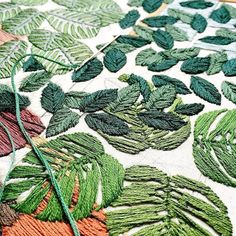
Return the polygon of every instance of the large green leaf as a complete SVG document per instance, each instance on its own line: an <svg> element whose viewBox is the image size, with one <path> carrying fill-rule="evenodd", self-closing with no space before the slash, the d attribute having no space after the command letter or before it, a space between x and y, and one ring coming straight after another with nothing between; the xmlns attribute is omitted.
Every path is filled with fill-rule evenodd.
<svg viewBox="0 0 236 236"><path fill-rule="evenodd" d="M13 17L18 14L21 10L21 8L17 5L10 3L6 2L2 2L4 3L0 3L0 22L2 22L8 19Z"/></svg>
<svg viewBox="0 0 236 236"><path fill-rule="evenodd" d="M197 166L200 171L206 176L217 182L230 186L236 187L236 156L235 133L236 125L235 121L236 117L236 109L228 110L224 110L212 111L204 114L200 116L197 120L195 124L194 134L193 155Z"/></svg>
<svg viewBox="0 0 236 236"><path fill-rule="evenodd" d="M97 204L97 209L106 207L120 195L121 189L123 184L124 172L122 165L110 155L105 154L102 144L94 137L88 134L80 133L72 134L61 136L56 139L44 144L39 147L52 167L58 181L65 201L68 207L72 209L75 221L89 216L91 212L94 208L94 204ZM45 199L47 195L47 204L41 212L36 213L36 217L41 220L50 221L63 221L64 215L56 195L49 182L48 175L33 151L27 154L20 165L16 166L11 173L10 178L13 182L9 183L6 187L4 192L3 201L17 200L20 195L24 193L25 198L21 198L16 205L12 205L17 211L28 214L35 213L35 211ZM76 201L72 194L79 188L79 197Z"/></svg>
<svg viewBox="0 0 236 236"><path fill-rule="evenodd" d="M26 53L27 47L27 43L22 41L9 41L0 46L0 79L8 77L10 77L11 73L11 70L13 66L16 62L18 60ZM18 70L22 67L22 63L23 62L19 63L16 69Z"/></svg>
<svg viewBox="0 0 236 236"><path fill-rule="evenodd" d="M127 169L125 176L126 185L120 197L112 203L113 208L107 210L106 214L107 218L106 223L110 236L126 235L127 231L131 236L152 236L156 235L181 236L188 236L192 235L199 236L211 236L213 231L218 235L227 236L232 235L232 225L227 214L227 208L219 198L209 187L202 183L179 175L170 177L162 171L150 166L134 166Z"/></svg>

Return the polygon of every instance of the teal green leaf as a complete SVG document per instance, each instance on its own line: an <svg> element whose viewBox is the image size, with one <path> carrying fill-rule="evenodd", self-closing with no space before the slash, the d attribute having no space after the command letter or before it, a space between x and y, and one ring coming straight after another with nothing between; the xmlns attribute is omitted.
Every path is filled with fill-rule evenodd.
<svg viewBox="0 0 236 236"><path fill-rule="evenodd" d="M127 58L125 54L121 50L114 48L115 49L111 49L105 54L104 59L104 65L109 71L114 73L118 71L123 67L124 67L127 61Z"/></svg>
<svg viewBox="0 0 236 236"><path fill-rule="evenodd" d="M43 108L47 111L51 113L55 113L58 110L62 108L65 98L65 94L61 88L61 87L55 84L50 82L44 90L43 89L41 100L41 104Z"/></svg>
<svg viewBox="0 0 236 236"><path fill-rule="evenodd" d="M181 71L182 71L188 74L199 74L204 72L208 70L210 66L210 57L194 57L196 58L192 58L185 61L183 63L181 66Z"/></svg>
<svg viewBox="0 0 236 236"><path fill-rule="evenodd" d="M176 97L176 94L175 87L171 85L163 85L155 90L151 93L149 99L145 104L146 109L150 110L155 109L163 109L169 107L174 101Z"/></svg>
<svg viewBox="0 0 236 236"><path fill-rule="evenodd" d="M229 81L223 81L221 85L221 90L224 96L229 100L235 104L236 104L236 84L228 82Z"/></svg>
<svg viewBox="0 0 236 236"><path fill-rule="evenodd" d="M164 49L171 49L174 45L174 40L172 36L167 32L159 29L156 31L154 31L153 36L153 38L156 44L160 47Z"/></svg>
<svg viewBox="0 0 236 236"><path fill-rule="evenodd" d="M228 37L220 36L207 36L203 38L198 39L201 41L205 43L213 44L218 45L228 45L234 42L236 40Z"/></svg>
<svg viewBox="0 0 236 236"><path fill-rule="evenodd" d="M145 38L129 35L123 35L119 36L116 40L116 42L124 44L129 44L134 47L137 48L142 47L146 45L151 43L151 41L144 39Z"/></svg>
<svg viewBox="0 0 236 236"><path fill-rule="evenodd" d="M123 29L125 29L135 25L136 21L139 19L140 15L138 11L136 10L132 10L128 12L119 22L120 27Z"/></svg>
<svg viewBox="0 0 236 236"><path fill-rule="evenodd" d="M193 103L191 104L181 104L177 105L174 111L179 114L181 115L185 115L190 116L196 115L201 112L204 108L204 105L199 103Z"/></svg>
<svg viewBox="0 0 236 236"><path fill-rule="evenodd" d="M151 127L162 130L166 130L173 131L178 130L187 124L183 119L176 115L172 113L167 113L155 110L150 110L152 111L142 112L144 113L139 113L138 116L145 124Z"/></svg>
<svg viewBox="0 0 236 236"><path fill-rule="evenodd" d="M177 22L177 19L175 17L163 15L164 16L157 16L146 18L143 20L141 21L151 27L157 27L157 28L161 27L165 27L167 25L171 25Z"/></svg>
<svg viewBox="0 0 236 236"><path fill-rule="evenodd" d="M144 39L149 41L153 41L153 35L152 37L153 31L153 30L145 26L143 26L137 25L133 27L134 32L140 37Z"/></svg>
<svg viewBox="0 0 236 236"><path fill-rule="evenodd" d="M195 160L196 165L203 175L208 177L214 181L221 183L228 186L236 187L236 174L235 170L236 166L235 158L236 153L235 136L235 132L233 132L235 129L236 109L231 110L223 109L209 112L199 116L195 124L194 133L193 155Z"/></svg>
<svg viewBox="0 0 236 236"><path fill-rule="evenodd" d="M20 85L19 90L23 92L32 92L36 91L48 83L52 77L52 74L48 72L43 72L45 71L41 72L31 73L30 75L23 79Z"/></svg>
<svg viewBox="0 0 236 236"><path fill-rule="evenodd" d="M168 11L168 15L173 17L183 22L183 23L190 24L192 21L193 17L194 16L184 11L177 9L169 8Z"/></svg>
<svg viewBox="0 0 236 236"><path fill-rule="evenodd" d="M95 58L91 60L87 62L87 63L77 70L73 72L72 77L72 81L75 82L82 82L90 80L98 76L103 70L103 65L101 61L96 58Z"/></svg>
<svg viewBox="0 0 236 236"><path fill-rule="evenodd" d="M90 114L86 115L85 120L85 121L90 128L96 131L100 130L101 131L106 134L115 136L124 135L128 134L130 130L129 131L129 126L123 121L115 116L114 116L110 114L103 113L99 113L97 114Z"/></svg>
<svg viewBox="0 0 236 236"><path fill-rule="evenodd" d="M42 5L48 2L48 0L11 0L11 2L16 4L28 6L33 6Z"/></svg>
<svg viewBox="0 0 236 236"><path fill-rule="evenodd" d="M163 56L162 56L153 49L152 48L148 48L143 50L138 53L135 59L136 65L145 66L147 66L154 63L158 63L157 64L163 61L164 60Z"/></svg>
<svg viewBox="0 0 236 236"><path fill-rule="evenodd" d="M40 27L44 19L44 14L35 9L29 9L31 8L20 11L18 14L11 18L4 21L2 25L3 30L16 35L28 35L35 29Z"/></svg>
<svg viewBox="0 0 236 236"><path fill-rule="evenodd" d="M36 60L33 56L30 56L28 60L23 63L23 71L26 72L30 72L39 70L43 70L44 69L43 65Z"/></svg>
<svg viewBox="0 0 236 236"><path fill-rule="evenodd" d="M225 76L236 76L236 59L232 59L228 60L224 65L223 63L222 70L223 71Z"/></svg>
<svg viewBox="0 0 236 236"><path fill-rule="evenodd" d="M219 23L225 24L231 20L231 16L230 13L224 5L219 8L215 10L211 13L210 18Z"/></svg>
<svg viewBox="0 0 236 236"><path fill-rule="evenodd" d="M196 95L210 103L217 104L215 105L220 105L221 103L221 95L216 87L211 83L206 80L196 76L192 76L191 79L191 83L190 87Z"/></svg>
<svg viewBox="0 0 236 236"><path fill-rule="evenodd" d="M80 111L85 112L93 112L104 109L104 108L108 106L108 104L116 100L117 98L117 89L106 89L102 90L99 90L95 92L90 94L83 97L80 103L80 108L79 106Z"/></svg>
<svg viewBox="0 0 236 236"><path fill-rule="evenodd" d="M210 59L210 65L207 71L205 72L209 75L212 75L220 72L222 69L223 64L228 61L227 52L226 54L223 50L223 52L217 52L213 54L211 54L209 55Z"/></svg>
<svg viewBox="0 0 236 236"><path fill-rule="evenodd" d="M163 0L143 0L142 5L145 11L149 13L155 12L162 4L163 2Z"/></svg>
<svg viewBox="0 0 236 236"><path fill-rule="evenodd" d="M178 60L172 59L168 60L164 60L159 63L155 64L157 63L153 63L149 65L148 66L148 70L156 72L159 72L167 70L174 66L178 63Z"/></svg>
<svg viewBox="0 0 236 236"><path fill-rule="evenodd" d="M200 14L195 14L192 20L190 26L191 24L191 27L199 33L203 33L205 30L207 26L207 24L208 24L206 19Z"/></svg>
<svg viewBox="0 0 236 236"><path fill-rule="evenodd" d="M21 8L17 5L10 3L6 2L2 2L4 3L0 3L0 22L2 22L8 19L13 17L18 14L21 10Z"/></svg>
<svg viewBox="0 0 236 236"><path fill-rule="evenodd" d="M73 91L69 91L71 92L65 93L65 98L64 105L70 108L75 109L79 109L81 100L82 100L82 98L86 96L87 95L89 95L85 92Z"/></svg>
<svg viewBox="0 0 236 236"><path fill-rule="evenodd" d="M125 170L125 186L122 193L117 200L112 203L112 208L106 210L106 224L109 230L109 234L115 236L121 235L140 236L155 236L159 235L178 236L188 236L192 235L199 236L208 236L213 235L212 231L217 235L232 235L232 225L228 216L227 208L217 195L213 192L211 188L198 181L181 176L170 176L154 167L146 166L133 166Z"/></svg>
<svg viewBox="0 0 236 236"><path fill-rule="evenodd" d="M77 113L73 112L68 108L64 108L57 110L53 115L49 122L49 124L46 131L46 137L51 137L62 133L73 127L75 127L79 122L80 117Z"/></svg>
<svg viewBox="0 0 236 236"><path fill-rule="evenodd" d="M233 31L229 29L225 28L222 28L218 29L215 33L216 36L220 36L232 39L233 40L236 42L236 32Z"/></svg>
<svg viewBox="0 0 236 236"><path fill-rule="evenodd" d="M182 2L179 4L183 7L195 9L205 9L213 6L214 4L211 2L195 0L193 0L189 1Z"/></svg>
<svg viewBox="0 0 236 236"><path fill-rule="evenodd" d="M153 84L157 87L170 84L174 86L177 94L191 94L191 92L183 82L175 78L170 77L165 75L154 75L153 77L152 75L152 80Z"/></svg>
<svg viewBox="0 0 236 236"><path fill-rule="evenodd" d="M12 68L15 64L16 61L26 54L27 48L27 43L22 41L9 41L1 45L0 46L0 79L10 77ZM16 71L17 71L21 68L23 63L22 64L22 60L16 67Z"/></svg>
<svg viewBox="0 0 236 236"><path fill-rule="evenodd" d="M181 42L190 40L189 39L187 33L183 30L173 25L166 25L165 27L165 31L169 33L173 38L175 41L179 41Z"/></svg>

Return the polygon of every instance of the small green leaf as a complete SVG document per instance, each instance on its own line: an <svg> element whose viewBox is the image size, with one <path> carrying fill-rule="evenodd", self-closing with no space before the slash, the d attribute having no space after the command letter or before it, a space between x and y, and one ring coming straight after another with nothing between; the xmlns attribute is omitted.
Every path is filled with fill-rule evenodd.
<svg viewBox="0 0 236 236"><path fill-rule="evenodd" d="M191 24L191 27L199 33L203 33L205 30L207 26L207 20L200 14L195 14L192 20L190 26Z"/></svg>
<svg viewBox="0 0 236 236"><path fill-rule="evenodd" d="M123 67L124 67L127 61L127 56L126 58L125 52L124 54L121 50L114 48L112 49L111 49L105 54L104 59L104 65L109 71L114 73L118 71Z"/></svg>
<svg viewBox="0 0 236 236"><path fill-rule="evenodd" d="M221 85L221 88L222 92L226 98L235 104L236 104L236 84L228 82L229 81L223 81Z"/></svg>
<svg viewBox="0 0 236 236"><path fill-rule="evenodd" d="M179 114L184 115L191 116L195 115L199 113L204 109L204 105L199 103L194 103L190 104L181 104L177 105L174 111Z"/></svg>
<svg viewBox="0 0 236 236"><path fill-rule="evenodd" d="M191 79L191 83L190 87L194 92L196 95L209 102L214 104L219 105L221 104L221 95L215 86L211 83L206 80L196 76L192 76Z"/></svg>
<svg viewBox="0 0 236 236"><path fill-rule="evenodd" d="M27 61L23 63L23 71L26 72L30 72L40 70L44 70L44 69L43 65L36 60L33 56L30 56L30 57Z"/></svg>
<svg viewBox="0 0 236 236"><path fill-rule="evenodd" d="M168 11L168 15L173 17L176 18L184 23L189 24L190 24L193 18L193 15L181 10L177 9L169 8Z"/></svg>
<svg viewBox="0 0 236 236"><path fill-rule="evenodd" d="M236 41L236 32L233 31L229 29L225 28L222 28L218 29L215 33L216 36L220 36L230 38L235 41Z"/></svg>
<svg viewBox="0 0 236 236"><path fill-rule="evenodd" d="M125 29L135 25L136 21L139 19L140 15L138 11L136 10L132 10L130 11L126 14L124 18L122 18L119 22L120 27L123 29Z"/></svg>
<svg viewBox="0 0 236 236"><path fill-rule="evenodd" d="M144 0L128 0L128 6L133 7L138 7L142 6L142 4Z"/></svg>
<svg viewBox="0 0 236 236"><path fill-rule="evenodd" d="M210 57L204 57L206 58L200 57L194 57L196 58L192 58L185 61L183 63L181 66L181 71L182 71L188 74L197 74L202 73L208 70L210 65Z"/></svg>
<svg viewBox="0 0 236 236"><path fill-rule="evenodd" d="M207 71L205 72L209 75L212 75L218 73L222 70L222 67L225 62L227 62L228 59L227 54L227 53L223 51L221 52L217 52L213 54L211 54L209 55L210 59L210 65Z"/></svg>
<svg viewBox="0 0 236 236"><path fill-rule="evenodd" d="M154 63L159 63L164 60L164 59L161 55L151 48L148 48L143 50L138 53L135 59L136 63L136 65L145 66L147 66Z"/></svg>
<svg viewBox="0 0 236 236"><path fill-rule="evenodd" d="M167 25L171 25L177 22L177 19L175 17L163 15L164 16L157 16L146 18L143 20L141 21L145 24L146 24L151 27L157 27L157 28L161 27L165 27Z"/></svg>
<svg viewBox="0 0 236 236"><path fill-rule="evenodd" d="M82 98L86 96L87 95L89 95L85 92L79 92L75 91L71 91L67 93L65 93L65 100L64 102L65 106L66 106L73 109L79 109Z"/></svg>
<svg viewBox="0 0 236 236"><path fill-rule="evenodd" d="M172 59L168 60L164 60L159 63L155 64L157 63L153 63L149 65L148 66L148 70L156 72L166 71L165 70L169 69L174 66L178 63L178 60Z"/></svg>
<svg viewBox="0 0 236 236"><path fill-rule="evenodd" d="M90 128L96 131L101 131L106 134L116 136L125 135L129 133L129 127L125 122L113 115L104 113L100 113L96 114L90 114L86 115L85 120L85 121Z"/></svg>
<svg viewBox="0 0 236 236"><path fill-rule="evenodd" d="M144 39L149 41L153 41L153 35L152 37L153 31L153 30L145 26L143 26L137 25L133 27L134 32L140 37Z"/></svg>
<svg viewBox="0 0 236 236"><path fill-rule="evenodd" d="M55 113L58 110L62 108L64 102L65 96L65 95L61 87L55 84L50 82L46 88L45 87L42 93L41 102L42 107L47 111L51 113Z"/></svg>
<svg viewBox="0 0 236 236"><path fill-rule="evenodd" d="M212 2L202 1L196 0L193 0L189 1L182 2L179 4L183 7L195 9L205 9L213 6L214 4Z"/></svg>
<svg viewBox="0 0 236 236"><path fill-rule="evenodd" d="M134 36L128 35L121 35L123 36L119 36L116 40L116 42L124 44L128 44L136 48L139 48L151 43L152 42L141 37Z"/></svg>
<svg viewBox="0 0 236 236"><path fill-rule="evenodd" d="M20 85L19 90L23 92L32 92L36 91L45 85L49 82L53 75L49 72L42 71L44 72L31 73L30 75L23 79L23 80Z"/></svg>
<svg viewBox="0 0 236 236"><path fill-rule="evenodd" d="M46 131L46 137L51 137L59 134L62 133L75 126L79 123L80 116L77 113L73 112L68 108L63 108L61 109L56 111L53 115L49 122L49 124Z"/></svg>
<svg viewBox="0 0 236 236"><path fill-rule="evenodd" d="M167 32L159 29L156 31L154 31L153 36L153 38L156 44L160 47L166 49L171 49L174 45L174 40L172 36Z"/></svg>
<svg viewBox="0 0 236 236"><path fill-rule="evenodd" d="M207 36L203 38L198 39L201 41L205 43L213 44L218 45L228 45L234 42L236 40L228 37L220 36Z"/></svg>
<svg viewBox="0 0 236 236"><path fill-rule="evenodd" d="M219 23L225 24L231 20L231 16L230 13L225 6L221 6L221 7L215 10L211 13L210 18Z"/></svg>
<svg viewBox="0 0 236 236"><path fill-rule="evenodd" d="M155 12L162 4L163 2L163 0L143 0L142 5L145 11L149 13Z"/></svg>
<svg viewBox="0 0 236 236"><path fill-rule="evenodd" d="M188 41L189 39L187 33L183 30L178 27L177 27L173 25L166 25L165 27L165 31L169 33L173 38L176 41L181 41L179 42Z"/></svg>
<svg viewBox="0 0 236 236"><path fill-rule="evenodd" d="M236 76L236 60L235 58L233 59L228 60L224 65L223 63L222 70L223 71L225 76Z"/></svg>

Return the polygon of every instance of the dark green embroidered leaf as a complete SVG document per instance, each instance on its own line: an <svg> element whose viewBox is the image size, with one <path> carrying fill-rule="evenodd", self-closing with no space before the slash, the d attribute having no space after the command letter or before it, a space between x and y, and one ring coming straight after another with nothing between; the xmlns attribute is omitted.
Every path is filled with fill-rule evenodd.
<svg viewBox="0 0 236 236"><path fill-rule="evenodd" d="M225 24L231 20L230 12L229 12L225 6L221 6L221 7L215 10L211 13L210 18L219 23Z"/></svg>
<svg viewBox="0 0 236 236"><path fill-rule="evenodd" d="M136 10L132 10L128 12L119 22L120 27L123 29L125 29L135 25L136 21L139 19L140 15L138 11Z"/></svg>
<svg viewBox="0 0 236 236"><path fill-rule="evenodd" d="M236 60L235 58L233 59L228 60L224 65L223 63L222 70L223 71L225 76L236 76Z"/></svg>
<svg viewBox="0 0 236 236"><path fill-rule="evenodd" d="M106 45L108 44L100 44L96 46L98 50L101 50L105 45L106 47L101 51L104 53L106 53L111 49L115 48L120 50L125 53L128 53L133 51L137 49L133 46L129 44L119 43L115 41L113 42L108 46Z"/></svg>
<svg viewBox="0 0 236 236"><path fill-rule="evenodd" d="M212 75L218 73L222 70L222 65L228 60L227 53L226 54L223 50L222 52L219 52L212 54L209 55L210 59L210 65L207 71L205 72L209 75Z"/></svg>
<svg viewBox="0 0 236 236"><path fill-rule="evenodd" d="M190 87L194 92L196 95L209 102L215 104L220 105L221 103L221 95L215 86L211 83L206 80L196 76L192 76L191 79L191 83Z"/></svg>
<svg viewBox="0 0 236 236"><path fill-rule="evenodd" d="M169 176L160 170L149 166L132 166L126 170L124 188L121 195L112 203L111 208L106 210L106 225L109 230L109 235L156 236L205 236L222 235L227 236L232 235L232 225L228 216L227 208L217 195L206 185L198 181L181 176Z"/></svg>
<svg viewBox="0 0 236 236"><path fill-rule="evenodd" d="M152 42L141 37L134 36L128 35L123 35L121 36L120 36L115 40L119 43L127 44L131 45L136 48L142 47L146 45L151 43Z"/></svg>
<svg viewBox="0 0 236 236"><path fill-rule="evenodd" d="M85 112L93 112L104 109L108 104L116 100L117 98L117 89L106 89L104 90L99 90L84 97L82 99L79 107L80 111Z"/></svg>
<svg viewBox="0 0 236 236"><path fill-rule="evenodd" d="M61 87L55 84L50 82L44 90L43 89L41 100L41 104L43 108L47 111L51 113L53 113L62 108L64 102L65 96L65 95Z"/></svg>
<svg viewBox="0 0 236 236"><path fill-rule="evenodd" d="M154 75L152 78L152 80L153 84L157 87L170 84L174 86L176 91L176 93L181 94L191 94L191 92L183 82L175 78L170 77L165 75Z"/></svg>
<svg viewBox="0 0 236 236"><path fill-rule="evenodd" d="M90 80L98 76L103 70L103 65L101 61L96 58L95 58L91 60L87 62L87 63L77 70L73 72L72 79L72 81L77 82L81 82Z"/></svg>
<svg viewBox="0 0 236 236"><path fill-rule="evenodd" d="M220 36L206 36L206 37L199 39L201 41L205 43L213 44L218 45L228 45L234 42L235 40L231 38Z"/></svg>
<svg viewBox="0 0 236 236"><path fill-rule="evenodd" d="M70 108L75 109L79 109L80 105L80 103L83 97L86 97L84 96L89 95L85 92L79 92L75 91L71 91L65 94L65 98L64 105Z"/></svg>
<svg viewBox="0 0 236 236"><path fill-rule="evenodd" d="M111 102L107 108L109 110L112 112L118 112L129 109L132 105L136 102L140 95L140 88L138 83L134 83L134 84L121 89L118 91L117 98L112 102Z"/></svg>
<svg viewBox="0 0 236 236"><path fill-rule="evenodd" d="M229 100L235 104L236 104L236 84L228 82L229 81L223 81L221 85L221 90L225 97Z"/></svg>
<svg viewBox="0 0 236 236"><path fill-rule="evenodd" d="M145 66L147 66L154 63L158 63L157 64L163 61L164 59L161 55L151 48L148 48L143 50L138 53L135 59L136 63L136 65Z"/></svg>
<svg viewBox="0 0 236 236"><path fill-rule="evenodd" d="M63 108L61 109L56 111L53 115L49 122L49 124L46 131L46 137L51 137L62 133L75 126L79 123L80 116L77 113L73 112L68 108Z"/></svg>
<svg viewBox="0 0 236 236"><path fill-rule="evenodd" d="M151 93L149 99L145 104L145 108L149 110L154 109L163 109L169 107L174 101L176 97L176 93L175 88L173 85L163 85L155 90Z"/></svg>
<svg viewBox="0 0 236 236"><path fill-rule="evenodd" d="M28 72L40 70L44 70L44 69L43 65L36 60L33 56L30 56L30 57L27 61L23 63L23 70L24 72Z"/></svg>
<svg viewBox="0 0 236 236"><path fill-rule="evenodd" d="M177 9L169 8L168 11L168 15L178 19L183 22L187 24L190 24L193 18L193 15L181 10Z"/></svg>
<svg viewBox="0 0 236 236"><path fill-rule="evenodd" d="M133 27L134 32L139 36L144 39L149 41L153 41L153 35L152 37L153 31L153 30L145 26L143 26L137 25Z"/></svg>
<svg viewBox="0 0 236 236"><path fill-rule="evenodd" d="M199 113L203 110L205 106L203 104L197 103L193 103L191 104L181 104L177 105L174 111L179 114L184 115L191 116L195 115Z"/></svg>
<svg viewBox="0 0 236 236"><path fill-rule="evenodd" d="M112 49L111 49L105 54L104 59L104 65L109 71L114 73L118 71L123 67L124 67L127 61L127 56L126 58L125 52L124 54L121 50L114 48Z"/></svg>
<svg viewBox="0 0 236 236"><path fill-rule="evenodd" d="M42 87L47 83L49 82L53 75L49 72L42 71L44 72L38 72L30 74L30 75L23 79L23 80L20 85L19 90L23 92L32 92L36 91Z"/></svg>
<svg viewBox="0 0 236 236"><path fill-rule="evenodd" d="M214 4L211 2L204 1L198 0L193 0L189 1L182 2L179 4L183 7L195 9L205 9L213 6Z"/></svg>
<svg viewBox="0 0 236 236"><path fill-rule="evenodd" d="M191 27L199 33L200 33L204 32L207 26L207 20L200 14L195 14L192 20L190 26L191 24Z"/></svg>
<svg viewBox="0 0 236 236"><path fill-rule="evenodd" d="M182 71L188 74L197 74L202 73L208 70L208 69L210 65L210 57L204 57L206 58L200 57L194 57L196 58L192 58L185 61L183 63L181 66L181 71Z"/></svg>
<svg viewBox="0 0 236 236"><path fill-rule="evenodd" d="M125 135L129 133L129 127L125 122L113 115L104 113L100 113L98 114L90 114L85 117L85 120L88 126L92 129L96 131L100 131L99 130L106 134L116 136Z"/></svg>
<svg viewBox="0 0 236 236"><path fill-rule="evenodd" d="M143 0L142 5L145 11L149 13L155 12L162 4L163 2L163 0Z"/></svg>
<svg viewBox="0 0 236 236"><path fill-rule="evenodd" d="M159 29L158 30L153 32L153 38L156 44L160 47L166 49L171 49L174 45L174 41L173 37L167 32Z"/></svg>
<svg viewBox="0 0 236 236"><path fill-rule="evenodd" d="M169 69L174 66L178 63L178 60L172 59L168 60L165 60L157 64L155 63L153 63L148 66L148 70L156 72L166 71L165 70Z"/></svg>
<svg viewBox="0 0 236 236"><path fill-rule="evenodd" d="M187 33L183 30L178 27L177 27L173 25L166 25L165 27L165 31L169 33L170 35L171 33L171 35L175 41L180 41L180 42L184 41L188 41L189 39Z"/></svg>
<svg viewBox="0 0 236 236"><path fill-rule="evenodd" d="M146 18L143 20L141 21L151 27L155 27L159 28L160 27L164 27L168 24L169 25L171 25L177 22L177 19L176 18L171 16L167 16L163 15L164 16L157 16Z"/></svg>
<svg viewBox="0 0 236 236"><path fill-rule="evenodd" d="M146 124L151 127L162 130L168 130L172 131L177 130L186 125L188 123L186 122L178 116L172 113L167 113L155 110L150 110L152 111L149 111L138 114L138 117Z"/></svg>

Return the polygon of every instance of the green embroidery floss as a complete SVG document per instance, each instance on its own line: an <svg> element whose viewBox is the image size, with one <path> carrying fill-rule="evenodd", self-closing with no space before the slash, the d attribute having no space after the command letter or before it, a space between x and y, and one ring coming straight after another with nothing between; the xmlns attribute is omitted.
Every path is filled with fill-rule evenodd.
<svg viewBox="0 0 236 236"><path fill-rule="evenodd" d="M130 11L126 14L124 18L119 21L119 24L122 29L125 29L135 25L136 21L139 19L140 15L138 11L136 10L132 10Z"/></svg>

